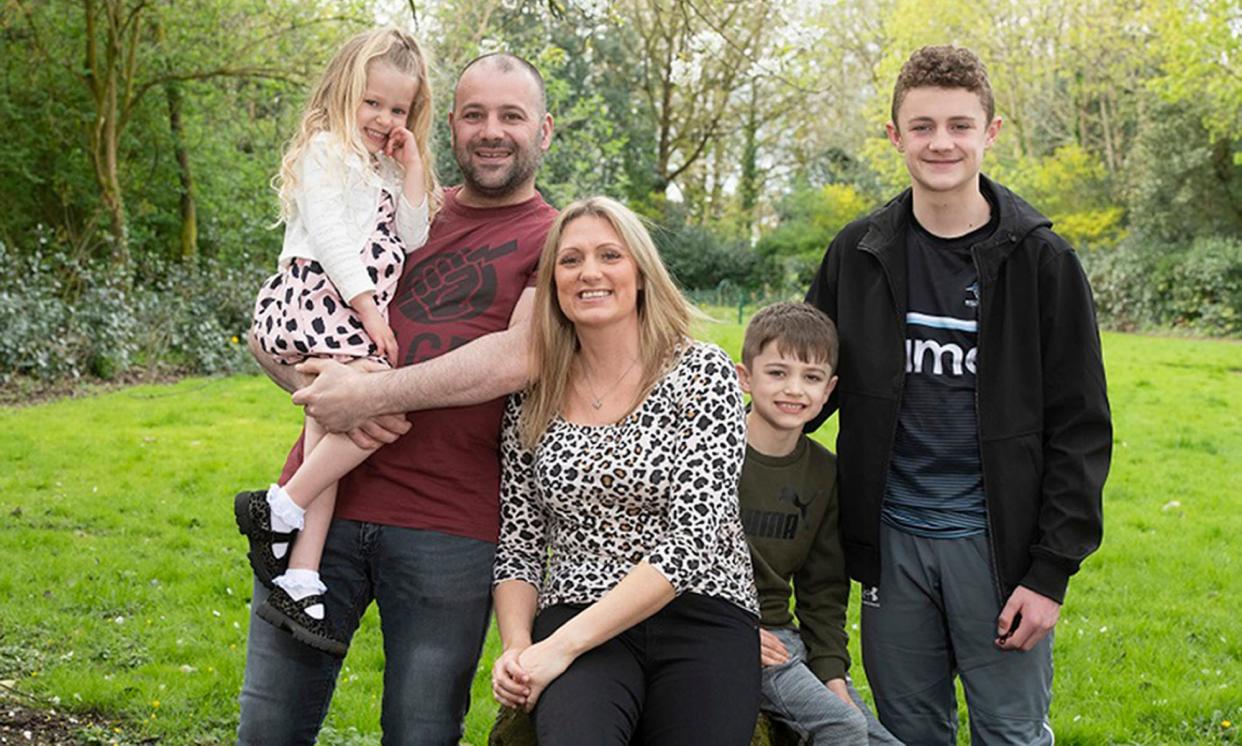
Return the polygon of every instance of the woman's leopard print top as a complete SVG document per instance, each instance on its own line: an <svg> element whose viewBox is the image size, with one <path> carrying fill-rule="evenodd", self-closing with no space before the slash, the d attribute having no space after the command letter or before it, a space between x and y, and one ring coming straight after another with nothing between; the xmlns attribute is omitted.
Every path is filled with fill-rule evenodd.
<svg viewBox="0 0 1242 746"><path fill-rule="evenodd" d="M522 448L517 430L522 398L515 394L506 408L502 437L501 528L493 582L521 579L538 588L540 609L562 603L587 605L596 602L644 558L668 579L677 593L690 592L722 598L758 615L758 607L751 563L739 514L737 486L746 446L743 400L732 361L719 347L694 341L682 348L678 364L663 377L637 409L617 424L587 427L555 417L533 452Z"/></svg>

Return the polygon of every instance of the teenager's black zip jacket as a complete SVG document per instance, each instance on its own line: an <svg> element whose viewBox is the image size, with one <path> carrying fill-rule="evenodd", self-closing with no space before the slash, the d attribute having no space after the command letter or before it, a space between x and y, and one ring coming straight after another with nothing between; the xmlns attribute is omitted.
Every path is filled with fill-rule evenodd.
<svg viewBox="0 0 1242 746"><path fill-rule="evenodd" d="M989 191L1000 219L993 235L970 248L979 277L976 406L992 562L1001 603L1019 584L1062 603L1068 580L1102 540L1102 490L1110 464L1112 431L1097 323L1089 285L1074 251L1050 229L1051 222L1010 191L980 175L981 188ZM849 574L865 586L879 585L881 513L906 372L907 263L905 242L911 213L911 190L907 190L881 209L845 227L828 248L806 299L837 322L840 341L839 383L824 410L807 428L815 430L834 410L840 413L837 447L842 540Z"/></svg>

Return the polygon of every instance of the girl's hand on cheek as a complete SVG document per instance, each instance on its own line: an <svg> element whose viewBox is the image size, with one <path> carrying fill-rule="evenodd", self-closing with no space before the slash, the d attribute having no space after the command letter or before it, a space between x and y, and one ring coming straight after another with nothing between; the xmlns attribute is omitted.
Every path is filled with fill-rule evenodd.
<svg viewBox="0 0 1242 746"><path fill-rule="evenodd" d="M416 169L421 170L422 162L415 137L409 130L403 127L398 127L390 131L385 148L386 154L402 165L408 172Z"/></svg>

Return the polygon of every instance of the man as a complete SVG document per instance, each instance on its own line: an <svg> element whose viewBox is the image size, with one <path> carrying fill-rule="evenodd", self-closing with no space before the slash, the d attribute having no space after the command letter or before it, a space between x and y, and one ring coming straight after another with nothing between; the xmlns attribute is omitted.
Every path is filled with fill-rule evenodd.
<svg viewBox="0 0 1242 746"><path fill-rule="evenodd" d="M888 136L905 160L912 186L877 212L846 227L831 244L807 297L838 324L841 347L839 385L823 416L839 405L838 462L843 540L849 573L863 584L862 643L864 662L883 724L907 744L955 744L955 674L964 682L973 743L1052 744L1048 715L1052 680L1052 634L1070 577L1099 543L1102 530L1101 493L1110 459L1111 427L1100 347L1090 290L1074 251L1029 204L980 174L981 160L1001 130L984 66L972 52L951 47L925 47L904 65L895 87Z"/></svg>
<svg viewBox="0 0 1242 746"><path fill-rule="evenodd" d="M324 550L320 571L327 586L328 618L344 620L347 639L372 600L379 605L386 663L381 721L385 743L457 745L490 612L491 570L498 530L499 432L505 396L526 382L526 339L538 253L556 212L535 192L535 173L554 131L540 74L531 64L510 55L494 54L471 61L460 76L449 118L454 154L463 175L463 185L449 191L431 227L428 244L410 256L389 311L403 366L393 371L364 374L322 360L293 370L275 368L268 374L290 390L315 374L318 378L294 398L331 430L351 430L357 442L389 442L340 482L335 516ZM299 643L251 614L238 740L243 744L313 743L327 709L341 661ZM300 443L290 455L281 481L295 470L301 459ZM260 606L265 590L256 582L252 609Z"/></svg>

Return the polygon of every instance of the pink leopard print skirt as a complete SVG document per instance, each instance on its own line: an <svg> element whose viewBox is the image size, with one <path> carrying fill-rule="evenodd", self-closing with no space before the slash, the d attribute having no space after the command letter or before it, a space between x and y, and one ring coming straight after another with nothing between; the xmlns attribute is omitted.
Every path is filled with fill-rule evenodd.
<svg viewBox="0 0 1242 746"><path fill-rule="evenodd" d="M343 363L359 358L368 358L388 364L364 330L359 317L342 299L338 291L317 261L298 258L265 281L259 292L254 313L253 327L262 349L281 364L295 364L312 357L329 357ZM387 307L400 277L405 254L404 246L395 229L395 200L387 190L381 192L374 231L359 254L376 288L375 302L386 319Z"/></svg>

